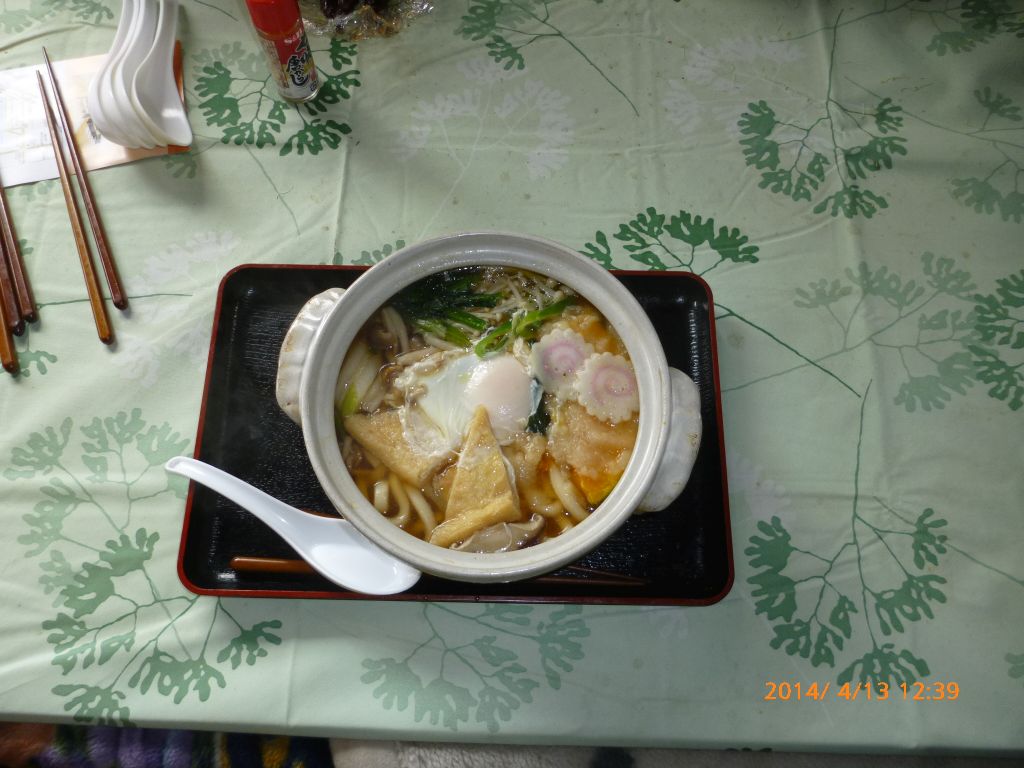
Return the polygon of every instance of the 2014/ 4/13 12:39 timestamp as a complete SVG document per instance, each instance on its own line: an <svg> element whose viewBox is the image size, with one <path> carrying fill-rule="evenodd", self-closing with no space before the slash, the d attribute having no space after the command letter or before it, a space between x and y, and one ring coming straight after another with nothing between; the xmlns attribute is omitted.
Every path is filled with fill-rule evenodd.
<svg viewBox="0 0 1024 768"><path fill-rule="evenodd" d="M955 682L940 682L930 683L916 682L910 683L902 682L897 685L891 685L885 682L844 683L835 687L829 682L820 683L816 682L807 683L783 681L765 681L767 691L763 697L764 701L798 701L802 700L821 701L831 698L844 701L854 701L860 699L875 701L884 701L889 699L911 701L954 701L960 696L960 686Z"/></svg>

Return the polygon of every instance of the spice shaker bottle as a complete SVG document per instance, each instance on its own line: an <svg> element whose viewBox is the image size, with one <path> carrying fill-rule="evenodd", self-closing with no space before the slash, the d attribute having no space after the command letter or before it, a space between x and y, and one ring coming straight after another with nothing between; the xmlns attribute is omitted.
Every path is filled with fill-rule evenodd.
<svg viewBox="0 0 1024 768"><path fill-rule="evenodd" d="M319 80L306 35L297 0L245 0L259 41L267 58L271 74L282 97L289 102L303 102L313 98L319 88Z"/></svg>

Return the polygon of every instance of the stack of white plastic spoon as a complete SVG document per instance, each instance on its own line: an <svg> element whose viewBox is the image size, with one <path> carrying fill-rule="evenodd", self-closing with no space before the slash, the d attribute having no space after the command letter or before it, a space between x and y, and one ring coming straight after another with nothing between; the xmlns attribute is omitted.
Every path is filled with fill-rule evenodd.
<svg viewBox="0 0 1024 768"><path fill-rule="evenodd" d="M149 148L166 145L189 146L192 141L192 132L173 75L173 60L179 0L123 0L122 13L108 56L91 82L87 97L88 108L95 126L106 139L123 146Z"/></svg>

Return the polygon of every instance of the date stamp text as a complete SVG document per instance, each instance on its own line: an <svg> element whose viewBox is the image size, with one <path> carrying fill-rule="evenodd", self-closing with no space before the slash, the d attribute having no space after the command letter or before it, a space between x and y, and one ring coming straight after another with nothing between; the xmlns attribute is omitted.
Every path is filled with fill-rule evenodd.
<svg viewBox="0 0 1024 768"><path fill-rule="evenodd" d="M955 701L960 695L960 685L955 682L911 683L901 682L897 686L878 681L872 682L833 684L829 682L782 681L765 681L764 701L858 701L884 701L889 700L930 702Z"/></svg>

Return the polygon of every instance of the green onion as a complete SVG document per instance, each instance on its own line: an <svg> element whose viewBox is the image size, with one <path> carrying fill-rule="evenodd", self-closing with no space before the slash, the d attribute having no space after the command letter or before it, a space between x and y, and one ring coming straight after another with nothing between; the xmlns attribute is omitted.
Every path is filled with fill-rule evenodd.
<svg viewBox="0 0 1024 768"><path fill-rule="evenodd" d="M445 326L445 340L462 348L467 348L471 345L471 341L463 332L453 325L449 324Z"/></svg>
<svg viewBox="0 0 1024 768"><path fill-rule="evenodd" d="M486 321L479 317L468 312L460 310L453 310L448 313L448 319L452 322L460 324L475 330L481 331L486 329L487 325Z"/></svg>
<svg viewBox="0 0 1024 768"><path fill-rule="evenodd" d="M454 325L435 319L420 319L415 321L414 325L420 330L445 340L457 346L464 348L471 346L471 341L466 335Z"/></svg>
<svg viewBox="0 0 1024 768"><path fill-rule="evenodd" d="M513 315L512 319L494 328L475 345L474 350L479 357L483 357L503 348L511 338L524 338L535 332L538 325L545 320L558 316L575 301L573 297L566 297L543 308L522 314Z"/></svg>
<svg viewBox="0 0 1024 768"><path fill-rule="evenodd" d="M496 327L481 339L474 347L474 351L479 357L483 357L502 348L507 341L507 337L511 329L512 325L510 320Z"/></svg>
<svg viewBox="0 0 1024 768"><path fill-rule="evenodd" d="M569 306L574 302L573 297L566 297L548 306L523 315L518 326L519 329L525 329L542 321L559 315ZM525 335L520 332L515 335Z"/></svg>
<svg viewBox="0 0 1024 768"><path fill-rule="evenodd" d="M340 403L340 415L345 418L354 414L358 408L360 401L360 397L354 382L350 382L346 389L345 394Z"/></svg>

